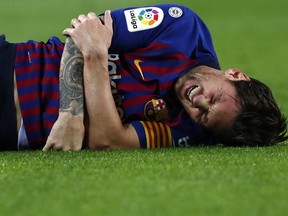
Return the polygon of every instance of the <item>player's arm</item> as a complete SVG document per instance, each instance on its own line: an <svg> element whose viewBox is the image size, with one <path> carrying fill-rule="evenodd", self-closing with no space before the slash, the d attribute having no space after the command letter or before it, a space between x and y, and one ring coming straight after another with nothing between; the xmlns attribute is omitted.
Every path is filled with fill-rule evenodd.
<svg viewBox="0 0 288 216"><path fill-rule="evenodd" d="M117 111L111 90L108 68L108 49L110 46L113 33L112 24L112 19L109 12L105 12L104 21L104 26L94 13L89 13L88 16L81 15L72 21L73 28L66 29L63 33L72 37L73 40L84 56L84 79L85 103L88 115L88 120L86 128L88 145L90 149L124 149L139 148L140 146L137 134L134 128L131 124L123 125Z"/></svg>
<svg viewBox="0 0 288 216"><path fill-rule="evenodd" d="M84 103L83 80L83 63L84 61L83 56L70 37L67 37L66 42L61 61L59 79L60 100L59 109L59 115L57 120L54 124L51 131L43 150L81 150L84 136L84 126L83 122L84 116Z"/></svg>

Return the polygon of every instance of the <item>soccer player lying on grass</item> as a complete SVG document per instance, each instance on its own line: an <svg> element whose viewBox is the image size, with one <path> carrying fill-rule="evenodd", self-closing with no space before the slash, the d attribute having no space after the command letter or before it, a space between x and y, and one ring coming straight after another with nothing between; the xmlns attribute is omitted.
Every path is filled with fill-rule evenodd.
<svg viewBox="0 0 288 216"><path fill-rule="evenodd" d="M72 28L64 30L64 34L71 36L75 43L68 37L62 59L60 71L60 108L58 89L58 71L64 45L56 38L51 38L47 44L32 42L13 44L2 41L2 50L11 52L10 57L16 50L15 71L20 104L23 123L19 128L19 138L7 142L7 128L1 126L1 141L2 149L17 149L17 142L20 147L29 142L29 149L38 149L43 147L49 134L44 150L54 149L73 150L81 150L85 131L86 137L83 145L93 149L123 149L197 145L203 143L209 144L219 142L228 145L247 146L261 146L272 145L286 139L286 120L280 111L269 88L258 81L248 77L241 71L234 69L221 71L212 43L209 31L199 17L189 9L179 5L159 5L155 7L121 9L112 12L112 19L107 11L102 21L94 14L82 15L71 21ZM10 89L1 94L11 97L15 96L16 110L12 99L0 107L13 118L4 116L1 110L1 125L10 123L17 138L16 115L18 96L13 91L13 59L6 56L6 67L11 66L0 75L9 78L5 88ZM84 103L86 108L84 130ZM59 116L56 122L59 108Z"/></svg>

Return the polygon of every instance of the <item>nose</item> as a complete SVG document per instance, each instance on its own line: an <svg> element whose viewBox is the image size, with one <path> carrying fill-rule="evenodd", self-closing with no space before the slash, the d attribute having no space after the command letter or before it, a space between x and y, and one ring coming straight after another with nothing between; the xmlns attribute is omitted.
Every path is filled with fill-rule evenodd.
<svg viewBox="0 0 288 216"><path fill-rule="evenodd" d="M203 100L199 100L195 107L196 107L201 110L205 111L209 110L210 104L208 99L206 98L201 99Z"/></svg>

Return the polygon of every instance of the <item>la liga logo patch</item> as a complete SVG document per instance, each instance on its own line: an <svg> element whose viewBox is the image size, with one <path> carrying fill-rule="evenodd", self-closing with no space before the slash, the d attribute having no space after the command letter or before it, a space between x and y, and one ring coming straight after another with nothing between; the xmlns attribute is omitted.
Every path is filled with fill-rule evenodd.
<svg viewBox="0 0 288 216"><path fill-rule="evenodd" d="M126 19L127 27L129 32L134 32L141 31L154 28L158 26L162 21L164 17L164 13L163 13L162 9L161 9L157 7L148 7L146 8L139 8L127 10L124 11L125 19Z"/></svg>
<svg viewBox="0 0 288 216"><path fill-rule="evenodd" d="M143 9L138 16L138 18L141 22L142 24L150 26L154 25L158 20L159 18L159 14L158 16L159 12L157 10L149 8L150 9Z"/></svg>

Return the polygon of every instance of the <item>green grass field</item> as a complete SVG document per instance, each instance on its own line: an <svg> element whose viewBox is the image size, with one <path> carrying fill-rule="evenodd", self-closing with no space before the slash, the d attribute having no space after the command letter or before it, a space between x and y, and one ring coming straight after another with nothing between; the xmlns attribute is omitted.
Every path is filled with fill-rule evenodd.
<svg viewBox="0 0 288 216"><path fill-rule="evenodd" d="M130 151L80 152L0 152L0 215L18 216L73 215L166 215L189 215L206 216L210 215L245 216L282 216L288 213L288 147L285 143L274 147L264 148L226 148L218 147L208 148L170 149ZM216 50L223 69L230 67L238 67L251 76L260 79L271 87L284 113L288 115L288 95L287 91L288 71L287 57L288 43L287 12L288 4L287 0L229 0L212 1L208 0L175 0L174 3L181 3L195 10L203 19L211 30ZM121 7L159 3L164 3L169 1L129 1L65 0L59 1L19 0L9 1L2 1L0 9L0 33L5 33L9 41L16 42L32 39L46 41L51 34L61 37L61 33L73 17L92 11L99 13L106 9L115 9Z"/></svg>

